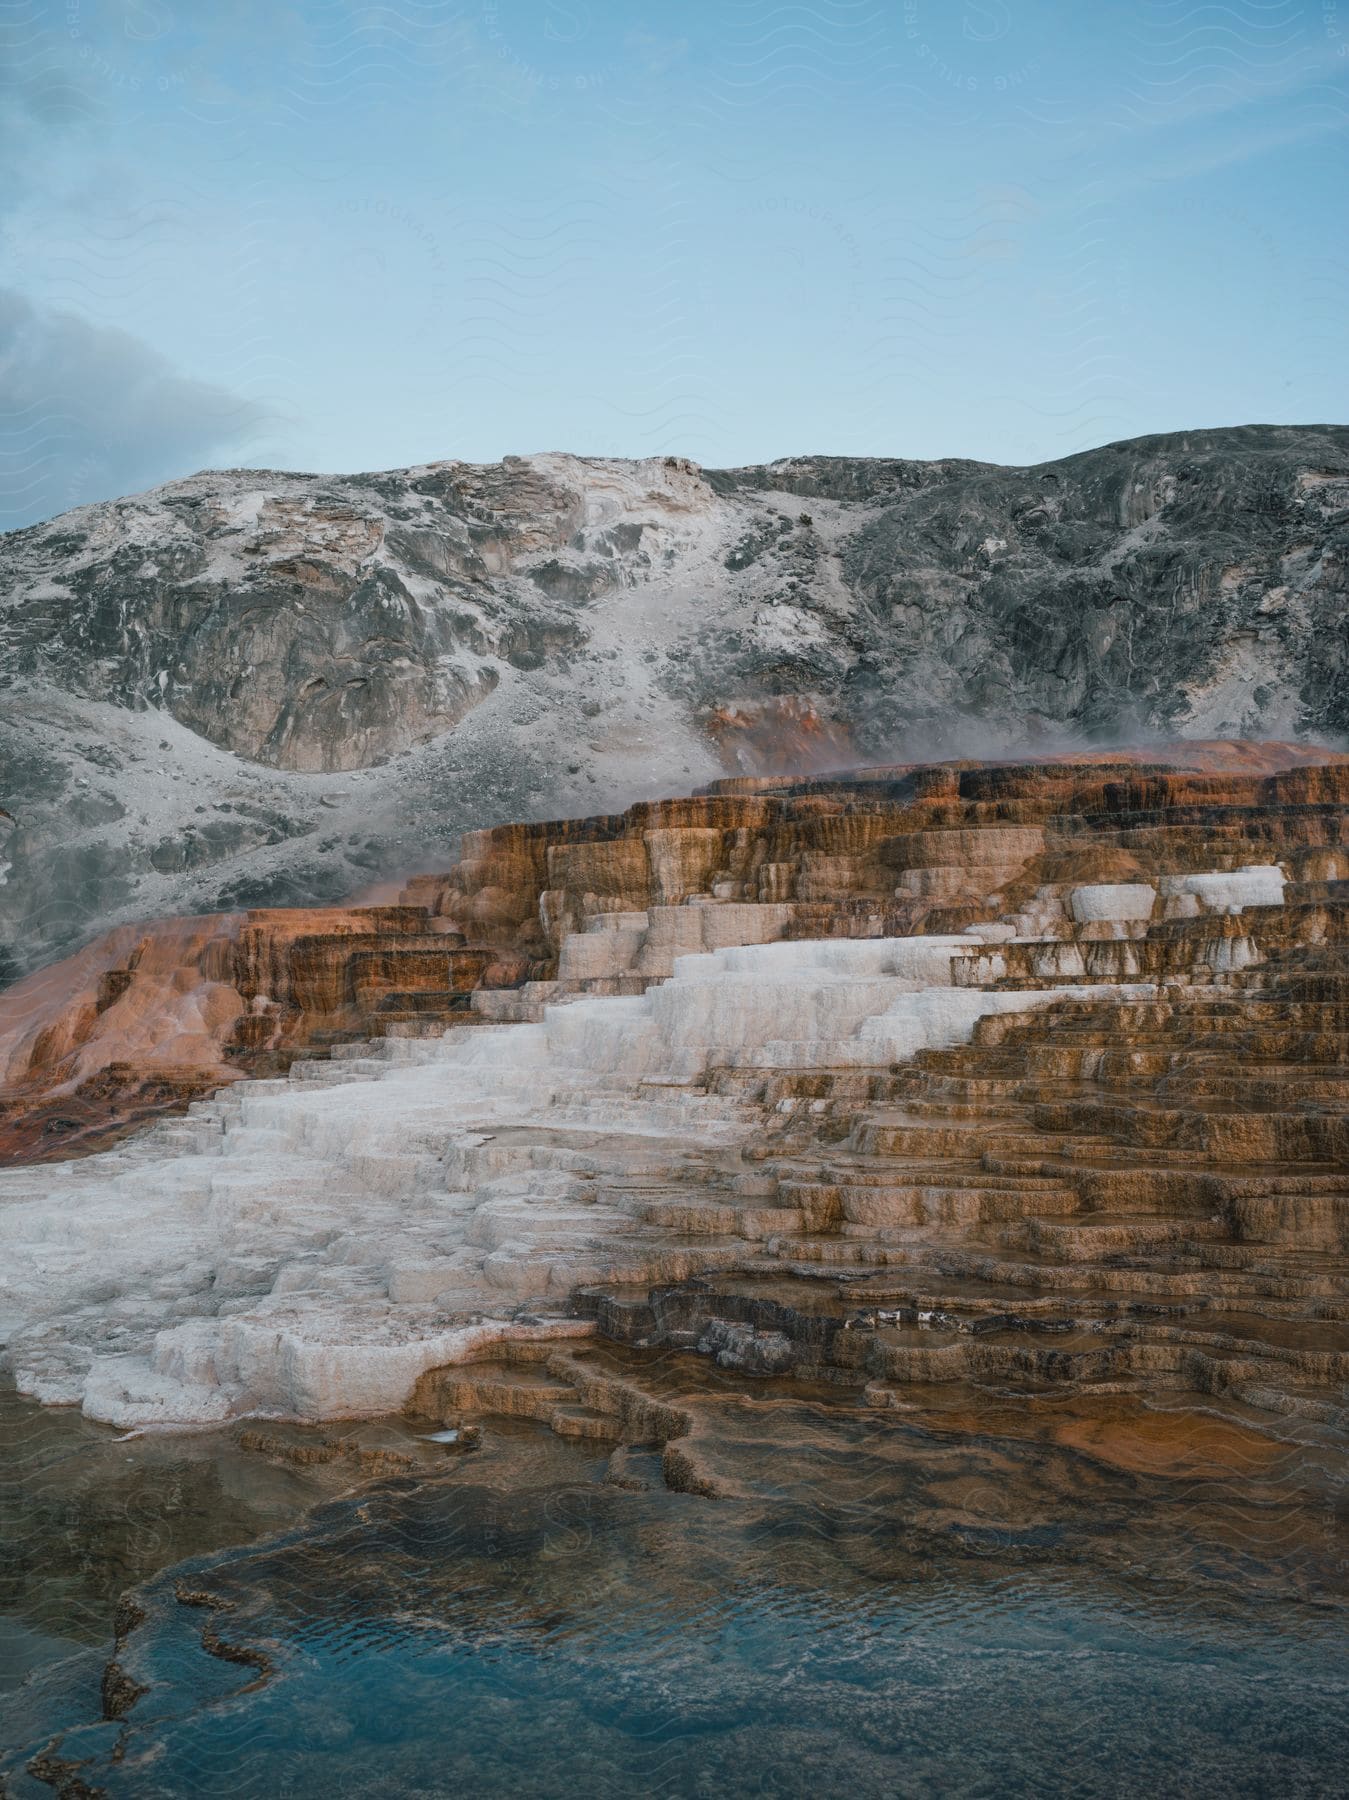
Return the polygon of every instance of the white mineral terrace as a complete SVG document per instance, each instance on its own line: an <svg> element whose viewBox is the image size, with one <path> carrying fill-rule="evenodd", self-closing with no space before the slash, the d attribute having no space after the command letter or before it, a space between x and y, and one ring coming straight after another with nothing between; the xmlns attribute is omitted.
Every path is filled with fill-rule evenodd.
<svg viewBox="0 0 1349 1800"><path fill-rule="evenodd" d="M699 1193L695 1179L716 1167L725 1203L762 1191L738 1150L763 1124L758 1107L693 1086L710 1067L886 1066L928 1048L965 1043L981 1015L1025 1011L1068 996L1153 997L1152 983L1073 984L1084 967L1076 939L1141 936L1150 910L1133 885L1059 897L1045 891L1030 911L956 937L770 942L677 957L672 978L633 997L578 996L543 1010L541 1022L482 1024L437 1038L383 1038L333 1060L297 1065L288 1080L245 1082L110 1151L84 1160L0 1173L0 1329L19 1388L51 1403L80 1403L90 1416L127 1425L206 1422L253 1412L331 1418L398 1408L424 1369L457 1361L492 1338L589 1330L565 1315L568 1295L586 1281L673 1279L729 1260L760 1232L750 1218L719 1236L670 1229L651 1196ZM1182 879L1173 892L1205 908L1277 903L1283 892L1277 869ZM570 962L603 977L641 954L639 920L626 913L568 946ZM1005 946L1027 932L1038 945L1034 990L997 989Z"/></svg>

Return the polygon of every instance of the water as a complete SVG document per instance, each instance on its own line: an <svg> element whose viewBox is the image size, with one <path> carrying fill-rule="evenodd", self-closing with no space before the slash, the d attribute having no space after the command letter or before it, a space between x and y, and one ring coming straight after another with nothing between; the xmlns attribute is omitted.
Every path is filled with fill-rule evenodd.
<svg viewBox="0 0 1349 1800"><path fill-rule="evenodd" d="M1034 1421L1020 1407L881 1420L850 1405L760 1390L707 1394L696 1443L727 1491L718 1500L667 1491L655 1452L606 1454L527 1422L489 1421L481 1451L467 1455L392 1420L361 1428L357 1445L415 1459L374 1473L344 1456L307 1464L323 1434L291 1430L246 1446L239 1432L123 1443L80 1420L10 1404L9 1428L31 1444L19 1487L49 1498L14 1510L25 1576L5 1591L11 1627L46 1637L32 1679L12 1691L2 1720L7 1793L26 1799L75 1778L109 1796L628 1795L1325 1795L1343 1792L1349 1680L1345 1654L1338 1465L1312 1446L1280 1445L1202 1414L1062 1406ZM144 1690L120 1719L99 1717L114 1591L136 1582L137 1624L125 1608L112 1700ZM58 1501L77 1470L82 1484L73 1510Z"/></svg>

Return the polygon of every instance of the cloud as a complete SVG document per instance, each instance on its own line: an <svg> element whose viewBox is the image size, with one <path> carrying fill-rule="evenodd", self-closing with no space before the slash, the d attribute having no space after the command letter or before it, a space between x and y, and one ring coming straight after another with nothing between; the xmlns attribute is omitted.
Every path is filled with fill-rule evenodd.
<svg viewBox="0 0 1349 1800"><path fill-rule="evenodd" d="M98 326L72 313L41 309L15 290L0 288L0 530L12 529L84 503L146 488L215 462L246 460L246 450L273 421L268 409L225 388L180 375L163 355L126 331Z"/></svg>

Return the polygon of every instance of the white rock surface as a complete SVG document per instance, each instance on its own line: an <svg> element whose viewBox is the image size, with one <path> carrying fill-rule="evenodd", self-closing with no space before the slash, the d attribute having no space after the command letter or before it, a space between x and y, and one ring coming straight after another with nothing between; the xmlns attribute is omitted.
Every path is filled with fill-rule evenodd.
<svg viewBox="0 0 1349 1800"><path fill-rule="evenodd" d="M771 941L792 911L771 905L662 905L647 913L606 913L566 943L562 965L577 979L669 975L640 995L558 994L558 983L535 983L536 1021L481 1024L434 1039L387 1037L293 1069L289 1079L245 1083L86 1161L0 1172L0 1337L21 1390L119 1424L199 1424L250 1413L326 1419L399 1408L426 1368L455 1362L500 1337L589 1331L566 1313L567 1298L584 1282L676 1279L745 1255L734 1206L759 1192L739 1156L763 1126L759 1107L703 1090L710 1067L876 1067L967 1041L981 1017L1099 995L1151 1000L1135 938L1156 903L1156 888L1140 883L1077 887L1067 900L1045 888L1023 914L955 936ZM1225 908L1277 904L1285 882L1279 867L1161 878L1164 901ZM1202 940L1199 979L1218 979L1260 960L1254 937ZM1003 985L1013 944L1030 941L1033 988ZM671 1223L701 1208L717 1215L717 1229Z"/></svg>
<svg viewBox="0 0 1349 1800"><path fill-rule="evenodd" d="M458 1360L496 1335L586 1330L562 1314L576 1285L602 1279L675 1279L744 1251L741 1238L673 1231L651 1212L673 1195L684 1208L705 1203L711 1171L728 1206L741 1145L762 1126L758 1109L690 1086L709 1067L881 1065L968 1040L977 1019L1102 990L1055 983L1056 972L1081 973L1068 944L1042 990L990 989L1004 962L998 947L966 936L748 944L677 957L672 978L637 997L579 997L545 1008L541 1022L478 1026L436 1039L385 1038L328 1063L297 1064L288 1080L247 1082L88 1160L0 1173L0 1327L20 1389L122 1425L203 1422L254 1412L326 1418L396 1409L424 1370ZM581 940L601 944L635 935L629 919ZM1109 993L1154 994L1149 983Z"/></svg>
<svg viewBox="0 0 1349 1800"><path fill-rule="evenodd" d="M1126 924L1150 919L1157 896L1156 888L1144 883L1096 884L1079 887L1072 891L1070 903L1073 918L1077 923L1105 922Z"/></svg>
<svg viewBox="0 0 1349 1800"><path fill-rule="evenodd" d="M1246 865L1235 871L1222 871L1162 877L1161 890L1164 898L1193 896L1203 909L1218 912L1241 911L1247 907L1281 906L1284 902L1285 874L1279 864L1267 865Z"/></svg>

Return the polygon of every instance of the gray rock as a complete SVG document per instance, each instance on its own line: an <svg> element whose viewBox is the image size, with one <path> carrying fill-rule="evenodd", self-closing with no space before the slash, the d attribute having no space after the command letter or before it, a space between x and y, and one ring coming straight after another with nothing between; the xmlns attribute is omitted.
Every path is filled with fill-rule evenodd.
<svg viewBox="0 0 1349 1800"><path fill-rule="evenodd" d="M715 1317L709 1322L696 1347L700 1354L713 1356L720 1367L737 1369L745 1373L764 1376L786 1372L792 1365L796 1357L790 1340L781 1332L756 1330L752 1325Z"/></svg>
<svg viewBox="0 0 1349 1800"><path fill-rule="evenodd" d="M977 463L802 457L756 468L704 472L678 457L628 463L554 455L340 478L242 470L207 473L0 537L0 803L15 819L0 847L0 969L7 976L71 948L104 923L145 913L338 898L379 875L444 865L463 829L499 820L612 808L770 761L781 707L780 767L807 754L789 721L807 712L834 763L995 753L1177 735L1342 738L1349 730L1346 550L1349 546L1349 429L1267 426L1143 438L1022 470Z"/></svg>

